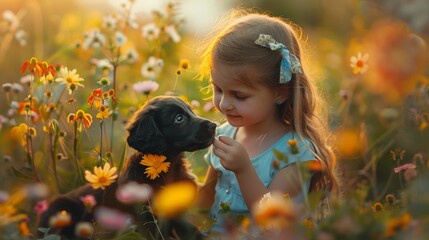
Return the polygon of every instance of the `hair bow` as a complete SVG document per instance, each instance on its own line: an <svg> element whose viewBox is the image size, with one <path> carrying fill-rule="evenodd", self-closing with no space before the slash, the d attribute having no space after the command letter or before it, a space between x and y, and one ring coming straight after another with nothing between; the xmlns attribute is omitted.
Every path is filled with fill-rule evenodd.
<svg viewBox="0 0 429 240"><path fill-rule="evenodd" d="M282 57L280 68L280 78L279 83L286 83L290 81L293 73L302 73L301 64L298 58L287 49L284 44L278 42L270 35L264 34L260 34L258 38L255 42L258 45L264 47L269 48L274 51L280 49Z"/></svg>

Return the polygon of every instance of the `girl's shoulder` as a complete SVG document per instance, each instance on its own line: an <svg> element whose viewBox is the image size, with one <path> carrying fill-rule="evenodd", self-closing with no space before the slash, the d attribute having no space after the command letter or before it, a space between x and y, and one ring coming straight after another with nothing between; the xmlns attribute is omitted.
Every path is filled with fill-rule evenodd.
<svg viewBox="0 0 429 240"><path fill-rule="evenodd" d="M301 138L296 133L292 132L287 132L274 146L274 150L271 152L278 157L279 153L287 159L284 163L287 163L286 166L299 160L301 161L316 160L315 152L315 148L313 143L309 139L305 137ZM282 158L278 160L283 160Z"/></svg>

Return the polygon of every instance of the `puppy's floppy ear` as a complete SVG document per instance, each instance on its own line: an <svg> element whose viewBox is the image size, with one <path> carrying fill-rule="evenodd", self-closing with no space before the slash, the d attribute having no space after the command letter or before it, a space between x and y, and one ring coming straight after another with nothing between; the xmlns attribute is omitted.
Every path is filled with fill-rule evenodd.
<svg viewBox="0 0 429 240"><path fill-rule="evenodd" d="M152 114L145 113L147 114L141 113L143 114L137 114L130 124L128 125L127 130L129 131L129 135L127 139L129 146L142 153L146 153L161 154L166 151L166 144L165 139L163 135L159 130L156 124Z"/></svg>

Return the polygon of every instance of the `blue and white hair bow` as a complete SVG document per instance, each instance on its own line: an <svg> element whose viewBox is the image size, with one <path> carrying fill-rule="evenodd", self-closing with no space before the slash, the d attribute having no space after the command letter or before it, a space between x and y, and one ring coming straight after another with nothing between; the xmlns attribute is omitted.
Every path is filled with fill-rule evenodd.
<svg viewBox="0 0 429 240"><path fill-rule="evenodd" d="M290 81L293 73L302 73L301 64L298 58L287 49L284 44L278 42L270 35L264 34L260 34L258 39L254 42L258 45L264 47L269 48L274 51L280 49L282 57L280 68L280 78L279 83L283 84Z"/></svg>

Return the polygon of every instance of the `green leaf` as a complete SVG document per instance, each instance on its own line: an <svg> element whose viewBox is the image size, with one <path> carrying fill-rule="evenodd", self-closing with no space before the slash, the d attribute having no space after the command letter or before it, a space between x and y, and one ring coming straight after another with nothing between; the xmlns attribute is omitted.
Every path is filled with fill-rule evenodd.
<svg viewBox="0 0 429 240"><path fill-rule="evenodd" d="M111 240L146 240L140 234L131 230L125 232L119 236Z"/></svg>
<svg viewBox="0 0 429 240"><path fill-rule="evenodd" d="M128 147L127 142L125 142L124 145L120 160L120 162L118 168L118 172L121 172L124 162L125 162L126 154Z"/></svg>
<svg viewBox="0 0 429 240"><path fill-rule="evenodd" d="M61 237L58 235L50 234L51 235L43 236L45 237L41 239L43 240L61 240Z"/></svg>
<svg viewBox="0 0 429 240"><path fill-rule="evenodd" d="M33 180L34 178L34 177L22 172L18 170L13 166L11 168L14 175L17 177L28 179L29 179Z"/></svg>
<svg viewBox="0 0 429 240"><path fill-rule="evenodd" d="M320 203L321 199L323 195L323 191L315 191L310 193L309 192L308 197L309 207L312 212L316 210L318 207Z"/></svg>
<svg viewBox="0 0 429 240"><path fill-rule="evenodd" d="M276 158L281 161L287 163L288 163L288 157L284 154L281 152L275 149L274 148L273 152Z"/></svg>

